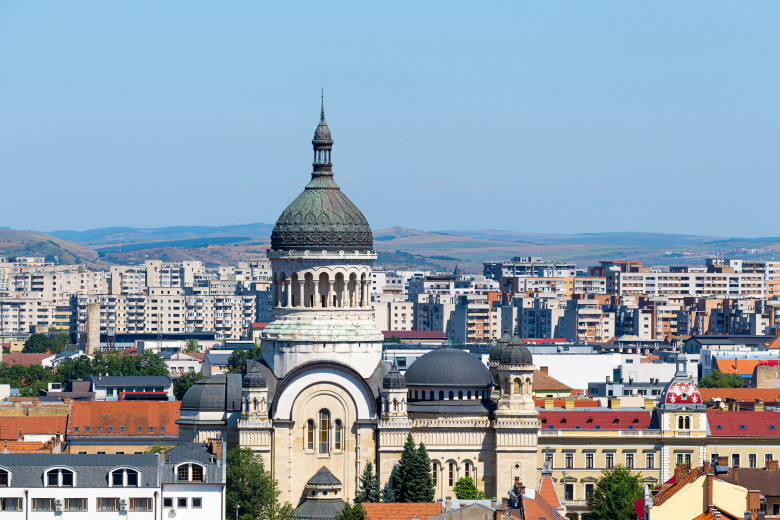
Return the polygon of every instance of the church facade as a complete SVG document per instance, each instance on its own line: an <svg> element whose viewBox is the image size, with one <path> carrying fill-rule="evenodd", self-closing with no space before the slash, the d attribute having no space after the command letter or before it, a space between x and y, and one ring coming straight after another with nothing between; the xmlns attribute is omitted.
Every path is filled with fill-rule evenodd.
<svg viewBox="0 0 780 520"><path fill-rule="evenodd" d="M280 499L296 506L300 518L319 516L339 508L342 499L354 499L360 475L368 461L376 465L382 486L391 479L408 433L426 446L431 457L437 498L453 496L452 488L459 478L470 475L487 496L503 496L517 476L530 489L536 486L538 420L532 393L533 358L520 341L504 336L491 354L488 367L466 352L447 348L433 351L415 361L404 375L382 358L383 337L372 317L369 296L372 263L376 259L371 228L360 210L344 194L334 180L331 158L333 140L323 110L312 141L314 157L311 179L302 192L281 214L273 231L268 256L272 263L274 295L273 319L262 332L262 359L249 362L245 374L216 375L194 384L182 401L179 424L181 441L204 441L219 437L232 446L248 447L261 455L279 483Z"/></svg>

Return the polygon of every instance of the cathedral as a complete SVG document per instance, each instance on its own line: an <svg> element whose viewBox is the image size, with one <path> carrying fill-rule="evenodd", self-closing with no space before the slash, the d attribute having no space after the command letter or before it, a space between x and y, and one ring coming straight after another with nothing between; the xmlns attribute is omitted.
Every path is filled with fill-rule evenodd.
<svg viewBox="0 0 780 520"><path fill-rule="evenodd" d="M213 376L195 383L183 398L179 423L181 441L225 440L229 446L249 447L261 456L279 484L280 500L292 503L299 518L322 518L343 508L343 500L354 500L360 475L368 461L376 466L382 486L390 480L408 434L426 445L432 461L436 498L454 496L452 488L459 478L469 476L488 497L503 496L516 477L529 488L537 487L537 438L540 426L532 392L533 359L520 340L505 335L491 352L488 366L464 351L448 348L434 350L416 360L404 375L382 358L383 335L374 322L369 297L372 263L376 259L371 228L361 211L341 190L335 180L332 165L333 139L322 108L313 139L313 171L303 191L280 215L273 230L268 256L273 271L273 319L262 332L262 359L249 362L245 373Z"/></svg>

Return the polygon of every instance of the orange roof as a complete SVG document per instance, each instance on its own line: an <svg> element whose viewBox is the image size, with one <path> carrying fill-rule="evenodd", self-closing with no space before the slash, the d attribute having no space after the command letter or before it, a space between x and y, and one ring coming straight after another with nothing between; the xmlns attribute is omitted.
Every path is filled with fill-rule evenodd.
<svg viewBox="0 0 780 520"><path fill-rule="evenodd" d="M574 399L574 408L587 407L599 407L601 406L598 400L584 399ZM565 403L564 399L554 399L553 407L564 407ZM545 403L545 398L540 398L536 397L535 400L535 407L543 407Z"/></svg>
<svg viewBox="0 0 780 520"><path fill-rule="evenodd" d="M543 390L569 391L573 389L544 372L540 370L533 370L533 386L534 390Z"/></svg>
<svg viewBox="0 0 780 520"><path fill-rule="evenodd" d="M2 356L2 362L8 365L20 365L22 366L41 365L42 360L53 355L50 353L31 353L12 352Z"/></svg>
<svg viewBox="0 0 780 520"><path fill-rule="evenodd" d="M553 483L551 478L547 477L543 477L540 485L539 494L551 507L557 508L561 507L559 499Z"/></svg>
<svg viewBox="0 0 780 520"><path fill-rule="evenodd" d="M52 442L17 441L5 441L3 444L3 448L8 450L11 453L34 453L38 452L47 453L52 453Z"/></svg>
<svg viewBox="0 0 780 520"><path fill-rule="evenodd" d="M178 435L178 427L175 422L180 416L179 408L181 403L177 401L75 401L73 405L67 430L67 435L79 435L102 436L110 435L121 436L128 435L154 437Z"/></svg>
<svg viewBox="0 0 780 520"><path fill-rule="evenodd" d="M28 434L42 434L54 436L58 432L64 434L67 424L68 417L65 414L60 416L4 416L0 417L0 440L18 440L20 429L23 435Z"/></svg>
<svg viewBox="0 0 780 520"><path fill-rule="evenodd" d="M417 517L421 520L427 520L443 511L440 503L362 503L362 506L366 512L369 520L411 520L412 517Z"/></svg>
<svg viewBox="0 0 780 520"><path fill-rule="evenodd" d="M704 473L701 467L696 467L683 478L670 486L658 492L653 498L653 505L655 506L660 505L670 498L680 490L689 484L694 482L700 477L704 475Z"/></svg>
<svg viewBox="0 0 780 520"><path fill-rule="evenodd" d="M776 335L769 341L763 345L764 348L769 349L776 349L780 348L780 335Z"/></svg>
<svg viewBox="0 0 780 520"><path fill-rule="evenodd" d="M716 359L717 367L719 370L725 374L736 374L742 376L752 376L755 367L759 364L760 360L754 359Z"/></svg>
<svg viewBox="0 0 780 520"><path fill-rule="evenodd" d="M703 400L708 401L716 398L720 398L724 400L728 398L733 398L738 401L747 402L755 402L756 399L761 399L765 402L780 402L780 389L776 389L736 388L699 388Z"/></svg>

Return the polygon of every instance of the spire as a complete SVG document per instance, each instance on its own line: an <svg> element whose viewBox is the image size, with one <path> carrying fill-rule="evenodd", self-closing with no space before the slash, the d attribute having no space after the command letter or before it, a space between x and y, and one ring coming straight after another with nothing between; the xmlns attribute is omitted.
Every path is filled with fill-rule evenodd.
<svg viewBox="0 0 780 520"><path fill-rule="evenodd" d="M321 89L321 123L325 123L324 108L324 89Z"/></svg>
<svg viewBox="0 0 780 520"><path fill-rule="evenodd" d="M313 176L332 175L332 171L331 154L333 142L331 133L325 121L324 110L324 88L321 92L321 119L316 129L312 143L314 150Z"/></svg>

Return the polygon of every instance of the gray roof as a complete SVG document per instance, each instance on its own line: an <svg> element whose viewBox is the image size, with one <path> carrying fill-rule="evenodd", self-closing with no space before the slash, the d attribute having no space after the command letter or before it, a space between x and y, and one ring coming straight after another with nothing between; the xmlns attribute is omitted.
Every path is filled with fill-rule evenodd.
<svg viewBox="0 0 780 520"><path fill-rule="evenodd" d="M172 384L171 376L90 376L90 379L95 386L168 386Z"/></svg>
<svg viewBox="0 0 780 520"><path fill-rule="evenodd" d="M37 488L44 487L44 472L53 467L67 467L75 470L75 488L95 488L108 487L108 476L110 471L118 467L131 467L139 470L141 474L140 487L158 487L158 456L147 454L133 455L129 454L121 455L33 454L10 454L0 453L0 467L11 471L11 486L15 488Z"/></svg>
<svg viewBox="0 0 780 520"><path fill-rule="evenodd" d="M414 361L405 374L407 387L416 386L431 386L481 388L492 386L492 380L488 369L479 359L463 350L451 348L443 348L430 351Z"/></svg>
<svg viewBox="0 0 780 520"><path fill-rule="evenodd" d="M344 509L345 505L344 501L340 498L324 499L316 498L318 499L308 499L295 509L294 513L294 517L303 520L329 520L335 518L336 514L340 513Z"/></svg>
<svg viewBox="0 0 780 520"><path fill-rule="evenodd" d="M205 355L204 361L212 364L213 365L227 365L229 357L233 354L217 353L212 353L210 352Z"/></svg>
<svg viewBox="0 0 780 520"><path fill-rule="evenodd" d="M209 452L206 444L200 443L181 443L165 453L165 459L162 474L162 483L176 483L176 466L182 463L193 462L202 464L205 468L204 477L204 481L210 483L217 483L222 482L223 465L216 460L215 455Z"/></svg>
<svg viewBox="0 0 780 520"><path fill-rule="evenodd" d="M336 477L332 473L328 468L323 466L307 483L307 487L326 486L342 485L341 481Z"/></svg>
<svg viewBox="0 0 780 520"><path fill-rule="evenodd" d="M494 402L486 399L484 400L454 400L412 401L407 404L408 413L412 415L417 414L425 414L446 415L450 416L457 415L486 415L495 410L496 406Z"/></svg>
<svg viewBox="0 0 780 520"><path fill-rule="evenodd" d="M241 411L241 374L225 374L212 376L198 381L188 389L182 400L181 410L220 411Z"/></svg>

